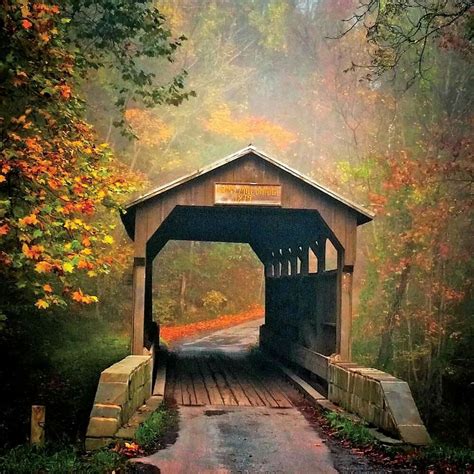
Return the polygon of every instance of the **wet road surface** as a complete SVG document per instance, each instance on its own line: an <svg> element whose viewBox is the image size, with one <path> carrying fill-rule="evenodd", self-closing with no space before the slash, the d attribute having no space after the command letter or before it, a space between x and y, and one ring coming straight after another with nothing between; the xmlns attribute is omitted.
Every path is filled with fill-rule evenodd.
<svg viewBox="0 0 474 474"><path fill-rule="evenodd" d="M179 431L175 443L149 456L136 459L137 462L157 467L163 474L238 473L283 473L287 474L336 473L330 451L325 442L297 408L291 405L285 408L274 406L229 406L224 403L219 403L215 402L201 406L179 406ZM178 364L181 357L207 357L211 354L223 354L227 357L241 358L258 344L258 328L264 320L256 320L187 341L173 348ZM284 384L277 376L271 381ZM220 382L219 378L213 374L217 386Z"/></svg>

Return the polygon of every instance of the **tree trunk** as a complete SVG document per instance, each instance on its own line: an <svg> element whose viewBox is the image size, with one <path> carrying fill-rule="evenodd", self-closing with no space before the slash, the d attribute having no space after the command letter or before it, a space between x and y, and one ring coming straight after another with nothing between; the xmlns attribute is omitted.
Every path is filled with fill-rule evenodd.
<svg viewBox="0 0 474 474"><path fill-rule="evenodd" d="M186 272L183 272L182 275L181 279L180 296L179 307L180 305L180 311L181 317L184 317L186 308L186 298L185 300L186 292L187 280L186 276Z"/></svg>

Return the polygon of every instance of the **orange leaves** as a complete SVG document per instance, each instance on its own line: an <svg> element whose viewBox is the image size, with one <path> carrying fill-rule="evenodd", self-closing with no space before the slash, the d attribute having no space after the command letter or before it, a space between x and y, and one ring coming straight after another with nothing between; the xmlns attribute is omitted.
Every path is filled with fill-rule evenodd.
<svg viewBox="0 0 474 474"><path fill-rule="evenodd" d="M0 236L8 234L10 230L10 226L8 224L4 224L0 226Z"/></svg>
<svg viewBox="0 0 474 474"><path fill-rule="evenodd" d="M19 220L19 224L20 226L33 225L33 226L38 224L39 221L38 220L36 214L33 213L23 218L20 218Z"/></svg>
<svg viewBox="0 0 474 474"><path fill-rule="evenodd" d="M73 292L71 296L72 299L77 302L85 304L91 304L97 302L98 302L98 298L96 296L84 294L81 289L78 290Z"/></svg>
<svg viewBox="0 0 474 474"><path fill-rule="evenodd" d="M246 321L257 319L263 317L263 308L259 306L255 306L248 310L243 312L231 315L223 315L215 319L178 326L162 326L160 329L160 335L168 342L176 341L188 337L198 334L205 331L222 329L224 328L233 326Z"/></svg>
<svg viewBox="0 0 474 474"><path fill-rule="evenodd" d="M205 128L209 131L243 141L246 143L256 138L264 138L275 146L280 149L286 149L291 144L296 141L296 135L292 132L287 130L281 126L263 118L248 116L240 118L233 118L230 109L226 104L223 104L212 112L209 118L204 122Z"/></svg>
<svg viewBox="0 0 474 474"><path fill-rule="evenodd" d="M53 289L51 285L49 284L44 284L43 287L43 291L44 289L45 293L52 293L53 291Z"/></svg>
<svg viewBox="0 0 474 474"><path fill-rule="evenodd" d="M64 84L59 86L58 85L58 89L60 96L63 100L67 100L71 98L72 96L72 90L70 86L66 84Z"/></svg>
<svg viewBox="0 0 474 474"><path fill-rule="evenodd" d="M55 266L46 261L39 261L35 266L35 271L39 273L48 273L52 271Z"/></svg>
<svg viewBox="0 0 474 474"><path fill-rule="evenodd" d="M39 260L41 256L44 251L44 246L40 245L32 245L30 248L25 242L22 247L22 252L27 258L35 260Z"/></svg>

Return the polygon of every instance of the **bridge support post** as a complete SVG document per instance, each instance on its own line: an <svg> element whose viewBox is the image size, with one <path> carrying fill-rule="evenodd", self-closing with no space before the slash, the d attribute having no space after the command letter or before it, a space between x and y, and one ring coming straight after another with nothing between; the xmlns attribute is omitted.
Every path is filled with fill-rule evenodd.
<svg viewBox="0 0 474 474"><path fill-rule="evenodd" d="M133 302L132 325L132 346L131 351L133 355L143 355L144 339L145 309L146 265L146 261L144 257L134 257L133 268Z"/></svg>
<svg viewBox="0 0 474 474"><path fill-rule="evenodd" d="M342 361L351 361L351 346L352 340L351 336L352 328L352 287L353 279L352 268L344 267L342 272L341 291L341 316L340 339L340 356Z"/></svg>

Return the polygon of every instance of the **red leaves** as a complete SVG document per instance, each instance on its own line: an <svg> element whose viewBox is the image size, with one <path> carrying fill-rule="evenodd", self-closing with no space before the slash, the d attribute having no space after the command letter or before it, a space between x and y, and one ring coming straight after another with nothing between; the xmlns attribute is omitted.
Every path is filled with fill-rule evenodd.
<svg viewBox="0 0 474 474"><path fill-rule="evenodd" d="M33 25L28 19L23 19L25 20L22 20L21 24L24 29L31 29Z"/></svg>

